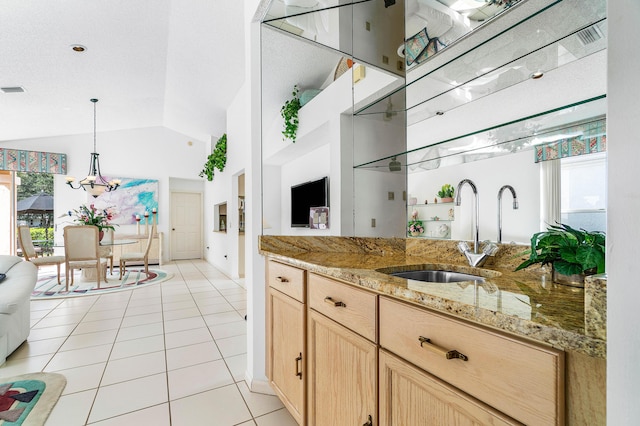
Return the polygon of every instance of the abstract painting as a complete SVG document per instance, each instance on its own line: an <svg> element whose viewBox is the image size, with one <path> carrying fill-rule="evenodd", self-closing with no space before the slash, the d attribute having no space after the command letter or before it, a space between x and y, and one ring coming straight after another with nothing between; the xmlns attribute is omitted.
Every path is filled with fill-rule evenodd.
<svg viewBox="0 0 640 426"><path fill-rule="evenodd" d="M144 215L147 211L150 225L152 220L152 210L158 212L158 180L147 179L123 178L116 178L121 179L121 185L117 190L110 192L106 192L96 198L88 196L89 200L88 204L94 204L97 209L105 209L111 207L114 212L112 223L122 225L136 224L136 214L141 218L141 224L145 224L145 219ZM156 213L156 223L159 223L159 213ZM103 177L108 181L117 177Z"/></svg>

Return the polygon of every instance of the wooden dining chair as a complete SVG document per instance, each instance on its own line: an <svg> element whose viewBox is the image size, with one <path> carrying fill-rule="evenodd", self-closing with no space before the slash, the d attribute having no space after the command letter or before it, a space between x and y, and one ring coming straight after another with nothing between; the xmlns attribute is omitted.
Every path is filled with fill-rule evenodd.
<svg viewBox="0 0 640 426"><path fill-rule="evenodd" d="M106 273L107 263L107 259L100 257L99 236L98 227L89 225L85 226L68 226L64 228L65 264L66 278L66 288L68 292L69 283L73 284L74 279L73 274L74 269L79 269L96 268L97 287L100 288L101 278L107 283Z"/></svg>
<svg viewBox="0 0 640 426"><path fill-rule="evenodd" d="M57 272L58 284L61 284L60 272L61 264L65 262L65 256L45 256L39 257L35 248L32 240L29 226L18 226L18 237L22 252L25 260L31 262L38 268L41 266L57 265Z"/></svg>
<svg viewBox="0 0 640 426"><path fill-rule="evenodd" d="M123 279L122 278L124 274L127 262L144 262L144 270L147 277L149 277L148 264L148 260L150 248L152 243L154 234L157 226L153 225L149 234L145 251L143 252L136 252L122 253L120 257L119 264L119 279Z"/></svg>

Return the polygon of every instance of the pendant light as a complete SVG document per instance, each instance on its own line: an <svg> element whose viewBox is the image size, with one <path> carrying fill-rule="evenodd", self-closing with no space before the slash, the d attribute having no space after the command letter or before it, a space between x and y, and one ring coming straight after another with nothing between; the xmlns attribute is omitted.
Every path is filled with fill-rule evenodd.
<svg viewBox="0 0 640 426"><path fill-rule="evenodd" d="M79 181L79 185L74 187L73 183L76 179L72 177L66 177L66 183L73 189L83 189L95 198L104 193L114 191L120 186L121 180L115 179L108 181L104 178L102 176L100 172L99 155L96 148L96 104L99 99L90 99L94 107L94 121L93 144L93 151L91 154L89 172L85 178Z"/></svg>

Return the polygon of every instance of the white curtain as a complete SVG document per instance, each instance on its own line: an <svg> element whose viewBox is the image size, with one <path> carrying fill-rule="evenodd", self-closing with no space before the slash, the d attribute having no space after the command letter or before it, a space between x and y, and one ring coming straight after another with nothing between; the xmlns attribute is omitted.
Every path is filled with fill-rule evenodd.
<svg viewBox="0 0 640 426"><path fill-rule="evenodd" d="M540 226L540 230L543 231L547 229L548 225L554 225L561 221L561 160L553 160L540 162L540 180L541 190L540 194L541 198Z"/></svg>

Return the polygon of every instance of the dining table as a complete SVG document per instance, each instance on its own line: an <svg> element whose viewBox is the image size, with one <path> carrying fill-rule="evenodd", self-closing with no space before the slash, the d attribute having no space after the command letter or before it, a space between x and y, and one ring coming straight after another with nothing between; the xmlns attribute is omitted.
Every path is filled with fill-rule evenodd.
<svg viewBox="0 0 640 426"><path fill-rule="evenodd" d="M108 239L104 238L103 240L99 242L99 249L101 257L109 255L111 247L125 245L134 244L138 242L138 240L132 239ZM97 282L97 277L95 268L89 268L85 269L82 269L81 277L82 281L89 282ZM57 248L64 248L64 242L54 241L52 247Z"/></svg>

